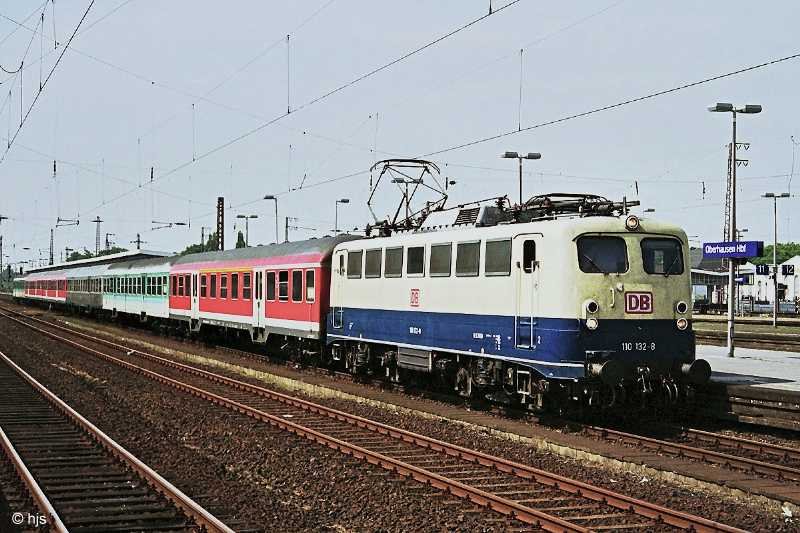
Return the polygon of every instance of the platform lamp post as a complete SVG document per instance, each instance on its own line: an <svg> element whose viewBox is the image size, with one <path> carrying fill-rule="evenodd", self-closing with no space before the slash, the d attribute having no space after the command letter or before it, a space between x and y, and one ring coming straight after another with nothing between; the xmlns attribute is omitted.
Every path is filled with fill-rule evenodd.
<svg viewBox="0 0 800 533"><path fill-rule="evenodd" d="M245 221L246 228L245 241L246 247L249 247L249 220L252 219L258 218L258 214L245 215L239 214L236 219L244 219Z"/></svg>
<svg viewBox="0 0 800 533"><path fill-rule="evenodd" d="M278 201L277 196L269 194L264 196L263 200L273 200L275 203L275 243L278 244L279 242L279 233L278 210Z"/></svg>
<svg viewBox="0 0 800 533"><path fill-rule="evenodd" d="M501 158L512 159L517 159L519 163L519 205L523 206L523 159L534 160L541 159L541 153L530 153L524 154L510 151L506 151L501 156Z"/></svg>
<svg viewBox="0 0 800 533"><path fill-rule="evenodd" d="M341 204L349 204L350 201L349 198L344 198L336 200L335 205L335 217L334 236L335 236L339 233L338 224L338 205Z"/></svg>
<svg viewBox="0 0 800 533"><path fill-rule="evenodd" d="M773 255L773 284L774 288L773 317L773 327L777 329L777 317L779 308L778 295L777 249L777 200L780 198L786 198L790 197L790 193L775 193L769 192L762 195L762 197L773 199L774 215L774 232Z"/></svg>
<svg viewBox="0 0 800 533"><path fill-rule="evenodd" d="M732 114L731 172L730 189L731 208L730 213L729 235L725 236L731 241L736 241L736 156L737 143L736 136L736 120L737 114L759 114L763 108L759 105L748 105L737 107L730 103L718 103L707 108L711 112L728 112ZM733 298L735 291L735 268L734 261L730 260L728 267L729 274L728 293L727 339L728 357L734 357L735 348L734 341L734 327L735 321L734 312L735 304Z"/></svg>

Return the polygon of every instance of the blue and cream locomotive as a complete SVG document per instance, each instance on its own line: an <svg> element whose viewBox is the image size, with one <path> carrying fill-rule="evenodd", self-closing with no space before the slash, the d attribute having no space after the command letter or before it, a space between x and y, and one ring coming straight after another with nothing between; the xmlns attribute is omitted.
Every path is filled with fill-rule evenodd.
<svg viewBox="0 0 800 533"><path fill-rule="evenodd" d="M708 362L695 359L695 341L691 326L691 296L687 236L679 227L629 214L628 205L591 195L556 194L531 198L522 208L491 205L430 212L418 226L384 236L341 243L334 249L327 337L332 359L341 361L354 373L381 374L398 381L429 378L468 397L484 397L501 403L522 403L533 409L575 403L610 407L632 397L642 399L657 396L674 402L711 375Z"/></svg>

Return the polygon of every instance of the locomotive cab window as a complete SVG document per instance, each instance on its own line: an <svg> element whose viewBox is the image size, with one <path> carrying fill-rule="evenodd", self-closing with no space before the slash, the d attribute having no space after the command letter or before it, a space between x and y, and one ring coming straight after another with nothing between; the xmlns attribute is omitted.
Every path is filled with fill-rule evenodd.
<svg viewBox="0 0 800 533"><path fill-rule="evenodd" d="M480 256L480 241L460 243L457 246L456 271L456 276L461 277L471 277L478 276L479 272Z"/></svg>
<svg viewBox="0 0 800 533"><path fill-rule="evenodd" d="M382 250L379 249L366 250L365 263L365 278L379 278L381 275Z"/></svg>
<svg viewBox="0 0 800 533"><path fill-rule="evenodd" d="M406 274L412 276L420 276L424 275L425 251L424 245L417 247L409 247L407 250L407 265Z"/></svg>
<svg viewBox="0 0 800 533"><path fill-rule="evenodd" d="M356 251L350 250L352 251L348 251L347 258L347 278L354 279L361 278L362 270L362 259L363 251L360 250Z"/></svg>
<svg viewBox="0 0 800 533"><path fill-rule="evenodd" d="M510 275L511 267L511 239L504 239L502 240L494 240L486 242L486 253L484 271L486 276L505 276Z"/></svg>
<svg viewBox="0 0 800 533"><path fill-rule="evenodd" d="M578 260L581 271L588 273L625 273L628 269L627 247L624 239L619 237L603 236L584 236L577 239Z"/></svg>
<svg viewBox="0 0 800 533"><path fill-rule="evenodd" d="M649 274L661 274L667 276L674 274L681 274L684 272L682 248L680 242L674 239L666 238L646 238L641 241L641 245L643 265L645 272Z"/></svg>
<svg viewBox="0 0 800 533"><path fill-rule="evenodd" d="M435 244L431 245L429 273L431 277L447 277L451 275L451 267L452 245L450 242L445 244Z"/></svg>
<svg viewBox="0 0 800 533"><path fill-rule="evenodd" d="M403 247L397 247L395 248L387 248L385 251L385 265L384 276L388 278L395 277L401 277L403 264Z"/></svg>

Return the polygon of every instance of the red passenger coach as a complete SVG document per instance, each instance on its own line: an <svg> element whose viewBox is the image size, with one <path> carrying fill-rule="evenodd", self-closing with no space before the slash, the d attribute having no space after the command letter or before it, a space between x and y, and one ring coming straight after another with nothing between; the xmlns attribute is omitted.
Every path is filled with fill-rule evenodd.
<svg viewBox="0 0 800 533"><path fill-rule="evenodd" d="M324 334L329 299L331 256L336 244L358 237L345 235L303 241L183 256L173 264L170 274L170 316L189 321L192 330L197 331L204 325L249 330L253 341L264 342L272 338L322 339Z"/></svg>

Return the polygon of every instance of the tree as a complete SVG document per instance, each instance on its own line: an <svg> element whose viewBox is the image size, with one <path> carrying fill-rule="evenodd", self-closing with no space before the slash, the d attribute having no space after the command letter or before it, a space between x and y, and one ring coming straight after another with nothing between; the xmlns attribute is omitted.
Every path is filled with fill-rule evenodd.
<svg viewBox="0 0 800 533"><path fill-rule="evenodd" d="M780 264L793 257L800 254L800 243L790 242L792 243L778 243L777 250L777 262ZM756 264L772 264L773 260L773 245L769 244L764 247L764 253L760 257L751 259L751 263Z"/></svg>
<svg viewBox="0 0 800 533"><path fill-rule="evenodd" d="M116 246L114 246L106 250L101 250L98 255L98 257L101 256L110 255L125 252L129 251L128 250L128 249Z"/></svg>
<svg viewBox="0 0 800 533"><path fill-rule="evenodd" d="M235 248L239 249L240 248L246 248L247 246L243 233L240 231L238 231L237 240Z"/></svg>
<svg viewBox="0 0 800 533"><path fill-rule="evenodd" d="M93 257L93 254L89 251L84 249L83 251L75 250L67 257L66 261L69 262L86 259L89 259Z"/></svg>
<svg viewBox="0 0 800 533"><path fill-rule="evenodd" d="M179 255L183 255L206 252L207 251L214 251L218 249L218 245L216 233L212 233L208 238L206 244L198 243L187 246Z"/></svg>

